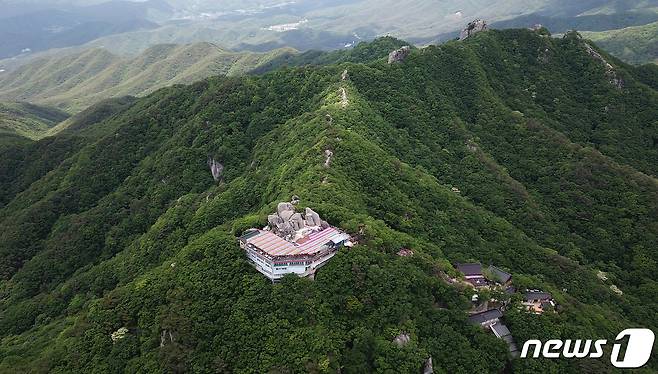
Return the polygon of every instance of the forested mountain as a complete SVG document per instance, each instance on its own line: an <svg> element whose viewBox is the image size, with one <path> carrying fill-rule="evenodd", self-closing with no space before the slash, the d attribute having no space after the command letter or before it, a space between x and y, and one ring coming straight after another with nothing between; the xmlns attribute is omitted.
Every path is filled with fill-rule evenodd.
<svg viewBox="0 0 658 374"><path fill-rule="evenodd" d="M658 64L658 22L645 24L645 25L598 32L584 32L583 35L589 39L593 40L604 49L615 56L628 62L635 64L653 63Z"/></svg>
<svg viewBox="0 0 658 374"><path fill-rule="evenodd" d="M658 95L656 70L631 67L611 57L573 32L560 39L549 38L544 28L479 32L465 41L414 49L401 62L389 64L378 52L401 42L386 38L361 47L373 53L338 57L306 56L328 65L277 69L261 75L210 78L194 84L161 89L141 99L92 108L57 136L17 145L0 159L0 292L0 367L1 371L64 372L417 372L431 355L436 372L459 373L490 372L610 373L609 346L603 359L509 359L505 343L467 321L472 291L445 282L442 274L457 275L451 263L469 261L495 264L513 272L515 287L549 290L560 306L558 313L530 314L512 306L504 317L517 343L532 339L613 339L625 327L657 328L658 284L655 279L658 235ZM332 223L358 238L355 248L342 250L310 280L291 276L274 285L251 267L235 240L247 227L262 226L278 201L288 201L294 194ZM225 165L222 181L215 182L206 163L209 157ZM392 340L403 331L410 335L410 343L400 348ZM125 326L125 336L113 342L110 335ZM658 371L655 354L644 371ZM396 256L401 247L413 250L412 257Z"/></svg>
<svg viewBox="0 0 658 374"><path fill-rule="evenodd" d="M236 75L249 71L283 54L289 54L295 50L281 49L266 53L234 52L225 50L210 43L197 43L190 45L158 45L150 48L134 58L127 58L114 55L104 49L93 49L70 55L46 57L35 60L18 68L0 74L0 99L27 101L48 105L53 105L72 112L77 112L101 100L128 95L141 96L166 86L177 84L187 84L214 75Z"/></svg>
<svg viewBox="0 0 658 374"><path fill-rule="evenodd" d="M33 139L37 139L41 137L50 129L60 122L68 119L68 114L54 108L44 107L22 102L0 102L0 137L17 136Z"/></svg>

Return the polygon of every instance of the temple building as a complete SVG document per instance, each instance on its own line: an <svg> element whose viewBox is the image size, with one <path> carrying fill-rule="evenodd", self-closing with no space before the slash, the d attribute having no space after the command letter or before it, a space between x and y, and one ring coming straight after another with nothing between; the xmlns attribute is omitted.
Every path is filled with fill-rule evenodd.
<svg viewBox="0 0 658 374"><path fill-rule="evenodd" d="M245 251L249 260L256 269L275 283L287 274L292 273L302 277L314 276L316 270L332 258L342 245L351 246L350 236L320 220L319 215L307 207L305 214L295 213L294 206L290 203L279 203L276 214L268 216L268 226L263 229L248 229L239 239L240 247Z"/></svg>

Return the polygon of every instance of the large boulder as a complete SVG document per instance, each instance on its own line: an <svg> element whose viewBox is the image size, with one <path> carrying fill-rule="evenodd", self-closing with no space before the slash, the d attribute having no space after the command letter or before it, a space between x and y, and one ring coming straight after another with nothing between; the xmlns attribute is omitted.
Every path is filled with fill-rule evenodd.
<svg viewBox="0 0 658 374"><path fill-rule="evenodd" d="M305 216L307 225L310 226L320 226L322 225L322 221L320 218L319 214L315 212L310 208L307 207L305 211Z"/></svg>
<svg viewBox="0 0 658 374"><path fill-rule="evenodd" d="M301 214L299 213L295 213L290 217L289 221L293 229L297 231L302 229L305 225L304 220Z"/></svg>
<svg viewBox="0 0 658 374"><path fill-rule="evenodd" d="M281 213L285 211L293 211L294 213L294 207L291 203L287 202L282 202L277 205L277 213L280 217L281 215Z"/></svg>
<svg viewBox="0 0 658 374"><path fill-rule="evenodd" d="M283 223L283 221L279 216L275 214L270 214L272 215L268 215L268 223L271 229L272 228L276 228L277 226L278 225Z"/></svg>

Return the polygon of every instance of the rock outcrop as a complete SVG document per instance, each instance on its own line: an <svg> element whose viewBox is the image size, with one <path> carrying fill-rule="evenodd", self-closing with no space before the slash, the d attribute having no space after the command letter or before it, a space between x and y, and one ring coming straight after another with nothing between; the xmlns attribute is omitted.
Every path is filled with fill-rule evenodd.
<svg viewBox="0 0 658 374"><path fill-rule="evenodd" d="M129 331L126 327L122 327L120 328L111 334L111 338L113 342L114 343L115 343L119 340L125 338L125 337Z"/></svg>
<svg viewBox="0 0 658 374"><path fill-rule="evenodd" d="M342 108L346 108L348 106L349 102L346 89L343 87L340 88L341 102L341 106Z"/></svg>
<svg viewBox="0 0 658 374"><path fill-rule="evenodd" d="M333 157L333 152L330 150L328 149L324 151L325 159L324 166L328 168L330 166L332 155Z"/></svg>
<svg viewBox="0 0 658 374"><path fill-rule="evenodd" d="M303 236L310 231L328 228L328 223L320 218L319 214L307 207L303 213L296 212L293 203L284 202L277 204L277 213L268 215L268 228L278 235L290 240Z"/></svg>
<svg viewBox="0 0 658 374"><path fill-rule="evenodd" d="M487 30L487 24L484 20L480 19L476 19L468 24L461 32L460 35L459 40L464 40L473 35L479 32Z"/></svg>
<svg viewBox="0 0 658 374"><path fill-rule="evenodd" d="M224 166L218 161L211 157L209 157L207 162L214 180L219 182L222 178L222 173L224 169Z"/></svg>
<svg viewBox="0 0 658 374"><path fill-rule="evenodd" d="M404 46L400 48L389 53L388 58L388 63L390 64L400 62L404 60L410 53L411 49L410 50L410 46Z"/></svg>
<svg viewBox="0 0 658 374"><path fill-rule="evenodd" d="M432 357L430 356L425 362L423 368L423 374L433 374L433 366Z"/></svg>
<svg viewBox="0 0 658 374"><path fill-rule="evenodd" d="M624 81L617 73L612 65L605 60L603 56L593 49L588 43L583 43L584 47L587 53L593 58L599 61L603 66L605 70L605 74L608 79L609 83L616 87L618 89L622 89L624 86Z"/></svg>
<svg viewBox="0 0 658 374"><path fill-rule="evenodd" d="M393 343L395 343L400 348L408 344L411 340L411 338L409 334L405 332L403 332L394 338Z"/></svg>

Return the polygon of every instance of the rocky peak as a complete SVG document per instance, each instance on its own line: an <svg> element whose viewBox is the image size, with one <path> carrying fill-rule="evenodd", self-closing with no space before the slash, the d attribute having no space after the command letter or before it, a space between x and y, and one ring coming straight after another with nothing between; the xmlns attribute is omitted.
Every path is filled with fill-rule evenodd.
<svg viewBox="0 0 658 374"><path fill-rule="evenodd" d="M409 54L411 50L409 46L404 46L400 48L389 53L388 58L388 63L390 64L400 62L404 60Z"/></svg>
<svg viewBox="0 0 658 374"><path fill-rule="evenodd" d="M464 40L473 35L479 32L487 30L487 24L484 20L480 19L476 19L468 24L461 32L460 35L459 40Z"/></svg>

